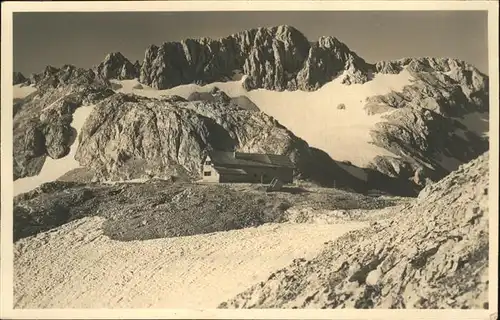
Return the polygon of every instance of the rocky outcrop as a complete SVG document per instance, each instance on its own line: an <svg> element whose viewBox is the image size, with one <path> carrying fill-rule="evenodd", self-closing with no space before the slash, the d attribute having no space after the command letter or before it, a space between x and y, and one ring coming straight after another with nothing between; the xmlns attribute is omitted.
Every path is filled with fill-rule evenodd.
<svg viewBox="0 0 500 320"><path fill-rule="evenodd" d="M311 161L308 145L273 119L265 114L236 107L226 100L200 101L189 101L178 98L157 100L128 95L117 94L100 103L89 117L81 132L80 143L76 156L77 160L83 165L97 170L103 179L136 178L146 175L163 177L175 166L181 166L194 178L198 178L201 172L202 159L208 149L225 150L236 150L246 152L268 152L288 155L300 168L305 165L305 161Z"/></svg>
<svg viewBox="0 0 500 320"><path fill-rule="evenodd" d="M345 73L342 82L346 84L357 83L363 83L368 81L368 76L371 66L367 63L355 53L350 50L347 46L336 38L332 37L321 37L318 42L313 44L310 49L307 59L297 76L298 88L302 90L316 90L326 83L329 82L338 76Z"/></svg>
<svg viewBox="0 0 500 320"><path fill-rule="evenodd" d="M187 98L188 101L206 101L220 103L225 104L223 103L228 103L232 100L231 99L227 94L216 87L213 88L213 89L208 92L194 92L190 94Z"/></svg>
<svg viewBox="0 0 500 320"><path fill-rule="evenodd" d="M489 155L487 153L463 166L442 180L423 189L418 198L411 204L395 207L389 214L392 218L375 222L368 228L351 232L328 245L322 253L312 260L298 259L288 267L272 274L267 280L256 285L232 299L221 304L222 308L408 308L456 309L488 308L488 248L489 244L488 227Z"/></svg>
<svg viewBox="0 0 500 320"><path fill-rule="evenodd" d="M306 37L295 28L288 26L275 27L252 29L217 40L204 38L195 40L189 39L179 42L169 42L159 46L153 45L148 48L141 69L140 82L158 89L171 88L182 84L195 83L203 84L218 81L226 81L231 79L235 71L242 71L246 76L243 86L248 90L263 88L273 90L314 90L329 81L343 71L349 70L345 83L361 83L367 81L368 65L336 38L324 37L311 46Z"/></svg>
<svg viewBox="0 0 500 320"><path fill-rule="evenodd" d="M457 59L443 58L407 58L388 62L380 62L376 64L376 71L382 73L398 73L405 67L415 79L413 84L405 87L401 95L402 100L413 101L413 106L420 107L424 107L447 116L459 116L470 111L487 112L489 108L488 98L489 94L489 81L487 76L483 74L475 67L463 61Z"/></svg>
<svg viewBox="0 0 500 320"><path fill-rule="evenodd" d="M16 110L13 121L14 161L14 179L35 175L39 173L47 156L56 159L63 157L68 154L69 149L75 138L75 132L71 127L72 115L76 108L83 104L87 105L94 103L114 93L108 87L109 83L97 77L92 70L78 69L73 66L65 66L61 69L47 67L43 73L32 76L38 89L34 94L16 102Z"/></svg>
<svg viewBox="0 0 500 320"><path fill-rule="evenodd" d="M458 164L467 162L486 151L489 147L487 138L481 137L470 131L464 136L455 133L457 126L454 119L444 117L427 109L416 110L407 108L397 110L386 116L387 122L378 123L372 134L374 144L381 146L399 156L399 158L385 157L378 157L372 164L373 168L390 176L397 176L403 179L412 179L418 170L427 178L434 181L438 180L454 169L446 164L446 158L452 158ZM388 162L392 163L387 170L382 167Z"/></svg>
<svg viewBox="0 0 500 320"><path fill-rule="evenodd" d="M412 84L405 86L401 92L391 92L385 95L373 96L366 101L365 109L368 114L381 114L392 111L383 116L385 122L378 123L372 133L373 143L392 152L400 158L379 157L374 160L371 167L385 174L415 181L415 175L426 178L416 180L424 187L427 180L438 180L462 163L468 162L488 150L488 138L480 135L472 128L468 128L461 123L463 117L471 115L478 118L480 113L487 119L489 108L488 78L475 68L462 61L451 59L421 58L377 63L376 68L381 73L397 73L406 67L414 78ZM488 132L488 122L482 122L483 131ZM445 164L448 158L453 159L454 164Z"/></svg>
<svg viewBox="0 0 500 320"><path fill-rule="evenodd" d="M98 75L104 79L116 79L121 80L138 78L139 76L140 65L137 60L135 64L133 64L119 52L115 52L107 55L103 61L95 68Z"/></svg>
<svg viewBox="0 0 500 320"><path fill-rule="evenodd" d="M109 87L110 83L90 69L78 68L72 65L65 65L60 68L58 68L51 66L47 66L42 73L35 73L30 75L30 84L37 87L40 94L44 94L55 89L60 92L68 92L90 90L98 90Z"/></svg>
<svg viewBox="0 0 500 320"><path fill-rule="evenodd" d="M134 69L135 69L137 73L137 77L140 73L141 66L142 66L140 61L136 60L134 64Z"/></svg>
<svg viewBox="0 0 500 320"><path fill-rule="evenodd" d="M245 96L233 97L232 98L215 86L210 92L194 92L188 96L187 101L206 101L224 103L230 105L230 109L236 108L239 109L243 109L251 111L259 111L258 106L253 103L249 98Z"/></svg>
<svg viewBox="0 0 500 320"><path fill-rule="evenodd" d="M28 81L28 79L24 77L24 75L20 72L13 72L13 85L21 84L24 83Z"/></svg>

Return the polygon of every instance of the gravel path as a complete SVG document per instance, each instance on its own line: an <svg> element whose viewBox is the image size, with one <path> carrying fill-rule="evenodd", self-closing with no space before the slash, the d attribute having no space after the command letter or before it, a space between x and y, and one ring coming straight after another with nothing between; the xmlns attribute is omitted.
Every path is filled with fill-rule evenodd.
<svg viewBox="0 0 500 320"><path fill-rule="evenodd" d="M232 297L254 284L267 279L272 273L299 258L311 259L320 252L325 242L332 240L351 230L363 227L363 223L337 224L267 224L257 227L200 235L172 238L124 242L113 240L103 234L102 225L105 219L98 217L88 217L71 222L53 230L20 240L15 243L15 261L14 294L15 308L216 308L219 303Z"/></svg>

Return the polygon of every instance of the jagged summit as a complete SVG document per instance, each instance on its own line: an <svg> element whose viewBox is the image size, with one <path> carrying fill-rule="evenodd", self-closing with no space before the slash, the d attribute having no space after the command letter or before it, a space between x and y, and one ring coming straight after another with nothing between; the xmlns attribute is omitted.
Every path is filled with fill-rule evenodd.
<svg viewBox="0 0 500 320"><path fill-rule="evenodd" d="M393 67L401 68L404 67L408 67L410 71L418 72L422 71L427 72L432 72L436 71L441 72L449 72L455 70L463 70L472 71L478 73L482 76L486 76L472 65L460 59L447 57L437 57L423 56L421 57L407 57L390 61L380 61L375 64L378 72L388 73L383 69L390 64Z"/></svg>
<svg viewBox="0 0 500 320"><path fill-rule="evenodd" d="M258 33L268 33L279 36L280 35L291 35L296 37L307 38L301 31L294 27L290 25L284 24L285 25L262 26L248 29L237 32L230 35L219 38L218 40L221 40L229 38L235 38L240 37L246 35L254 35Z"/></svg>
<svg viewBox="0 0 500 320"><path fill-rule="evenodd" d="M28 79L20 72L13 72L13 85L22 84L20 83L25 83Z"/></svg>
<svg viewBox="0 0 500 320"><path fill-rule="evenodd" d="M295 27L286 24L248 29L217 39L205 37L166 42L160 45L151 44L146 50L143 62L132 63L120 52L109 53L100 64L93 68L96 75L104 79L114 79L121 80L138 78L141 83L157 89L166 89L185 84L206 84L214 82L231 80L235 71L246 76L243 86L246 90L263 89L280 91L287 90L292 91L296 90L313 91L341 75L343 84L361 84L370 80L374 73L397 74L406 69L412 72L446 72L455 80L465 82L480 82L484 75L471 65L459 59L427 57L403 58L397 60L372 63L366 61L335 36L322 36L313 42ZM43 74L51 74L55 72L53 67L47 67ZM472 71L472 76L463 75L463 71Z"/></svg>
<svg viewBox="0 0 500 320"><path fill-rule="evenodd" d="M297 29L288 25L256 28L236 33L217 40L207 38L189 39L178 42L165 42L161 46L151 45L146 51L145 58L141 68L140 82L158 89L165 89L188 83L206 83L229 80L234 70L241 70L247 77L243 85L248 90L262 88L281 91L286 90L315 90L345 71L349 71L345 83L362 83L368 80L369 65L361 58L335 37L323 37L312 43Z"/></svg>
<svg viewBox="0 0 500 320"><path fill-rule="evenodd" d="M118 52L114 52L107 55L103 61L95 68L97 74L106 79L121 79L119 80L138 78L139 70L137 64L132 64L122 53Z"/></svg>

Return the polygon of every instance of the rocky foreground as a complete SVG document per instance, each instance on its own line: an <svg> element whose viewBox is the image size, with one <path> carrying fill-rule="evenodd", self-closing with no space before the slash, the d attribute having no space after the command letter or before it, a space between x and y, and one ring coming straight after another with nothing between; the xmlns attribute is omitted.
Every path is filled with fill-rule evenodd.
<svg viewBox="0 0 500 320"><path fill-rule="evenodd" d="M126 183L110 184L62 182L48 183L30 192L17 196L14 201L14 271L14 299L16 308L35 308L102 307L215 308L222 300L229 299L256 282L264 280L274 271L287 265L297 258L312 258L319 253L325 242L332 240L351 230L366 226L367 222L380 219L386 207L409 201L403 198L373 197L333 189L313 188L286 188L280 192L267 193L258 187L250 185L201 185L183 182L150 181L145 183ZM313 221L306 216L320 210L326 214L329 220ZM350 216L348 212L363 212L363 216Z"/></svg>
<svg viewBox="0 0 500 320"><path fill-rule="evenodd" d="M463 308L488 308L488 249L489 239L488 226L489 154L487 153L461 167L440 181L425 188L413 203L393 208L391 219L375 222L368 228L351 232L331 243L314 259L297 260L291 265L272 274L267 280L257 284L233 298L221 304L221 308Z"/></svg>
<svg viewBox="0 0 500 320"><path fill-rule="evenodd" d="M253 227L269 223L277 223L299 219L295 211L340 210L371 210L384 208L407 200L405 198L365 196L340 190L324 188L307 189L295 187L287 187L280 192L266 193L260 186L246 185L210 185L153 180L143 183L126 183L110 184L65 182L59 181L44 184L30 192L14 197L14 241L51 230L72 221L87 217L99 216L107 221L103 224L104 234L115 240L126 241L185 236ZM339 217L334 217L337 222L353 220L339 212ZM371 215L365 215L365 219Z"/></svg>
<svg viewBox="0 0 500 320"><path fill-rule="evenodd" d="M229 185L207 186L181 182L152 181L147 183L91 184L54 181L14 199L14 271L14 299L17 308L74 307L94 307L294 308L488 308L488 152L438 182L425 188L416 199L366 196L334 189L289 188L277 193L266 193L258 187L246 185Z"/></svg>

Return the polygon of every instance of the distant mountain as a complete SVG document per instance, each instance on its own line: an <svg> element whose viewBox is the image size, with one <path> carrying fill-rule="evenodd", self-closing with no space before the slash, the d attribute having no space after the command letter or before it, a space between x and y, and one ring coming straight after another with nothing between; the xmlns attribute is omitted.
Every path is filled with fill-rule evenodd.
<svg viewBox="0 0 500 320"><path fill-rule="evenodd" d="M101 77L107 79L117 79L121 80L126 79L133 79L139 76L139 69L140 67L137 63L133 64L119 52L115 52L107 55L103 61L99 65L95 67L95 72Z"/></svg>
<svg viewBox="0 0 500 320"><path fill-rule="evenodd" d="M90 71L67 65L60 68L48 67L41 73L25 78L19 73L14 75L14 84L31 84L31 89L21 92L14 106L14 179L29 177L39 173L47 156L56 159L64 158L75 140L79 143L77 158L80 164L93 169L99 179L130 178L129 164L141 163L134 175L158 175L172 167L182 168L196 179L201 153L208 148L277 152L291 156L299 167L298 176L327 185L343 185L364 190L385 184L393 192L414 193L431 181L435 181L488 149L489 86L488 77L466 62L445 58L406 58L394 61L367 62L334 37L322 37L316 42L310 42L295 28L287 26L247 30L218 40L203 38L153 45L146 50L144 61L132 63L120 53L111 53ZM76 139L71 129L72 113L82 105L97 105ZM310 125L305 119L313 115L316 123ZM221 90L207 94L216 84ZM297 101L303 101L303 105L296 106Z"/></svg>
<svg viewBox="0 0 500 320"><path fill-rule="evenodd" d="M13 75L13 84L15 85L23 83L25 83L27 80L21 72L14 72Z"/></svg>
<svg viewBox="0 0 500 320"><path fill-rule="evenodd" d="M218 40L206 39L189 39L179 42L168 42L158 46L152 45L147 49L141 69L140 81L156 89L164 89L195 82L203 84L230 79L234 70L241 70L247 77L244 86L248 90L262 88L273 90L315 90L344 71L349 71L349 76L344 82L349 83L362 83L368 80L368 76L371 66L353 52L344 44L334 37L321 37L318 42L311 44L301 32L290 26L276 26L278 27L251 29Z"/></svg>

